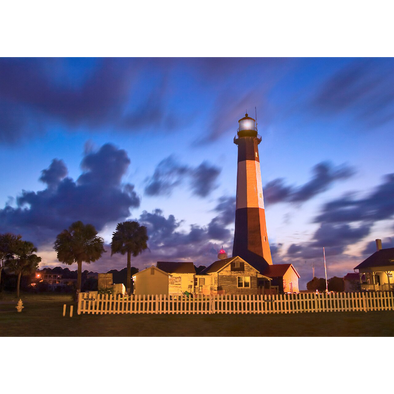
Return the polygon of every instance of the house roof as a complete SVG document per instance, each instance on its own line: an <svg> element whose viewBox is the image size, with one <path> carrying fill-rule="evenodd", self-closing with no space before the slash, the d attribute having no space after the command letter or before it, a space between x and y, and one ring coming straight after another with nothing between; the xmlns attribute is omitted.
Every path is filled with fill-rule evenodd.
<svg viewBox="0 0 394 394"><path fill-rule="evenodd" d="M351 281L355 281L355 280L359 281L360 277L361 276L357 273L350 273L346 274L343 278L344 280Z"/></svg>
<svg viewBox="0 0 394 394"><path fill-rule="evenodd" d="M138 275L147 270L153 268L158 271L168 276L170 276L170 274L158 268L153 265L149 267L148 267L143 270L138 272L133 275L134 276Z"/></svg>
<svg viewBox="0 0 394 394"><path fill-rule="evenodd" d="M193 262L168 262L158 261L156 267L168 273L191 273L195 274L196 273L195 268Z"/></svg>
<svg viewBox="0 0 394 394"><path fill-rule="evenodd" d="M299 278L300 276L292 264L280 264L272 265L261 267L257 266L254 264L247 262L238 256L229 258L225 259L216 261L202 271L200 274L203 275L214 272L218 272L234 260L239 259L244 262L250 265L260 273L262 277L266 277L268 279L276 277L283 277L291 267Z"/></svg>
<svg viewBox="0 0 394 394"><path fill-rule="evenodd" d="M206 268L199 274L202 275L206 275L213 272L218 272L220 271L234 260L240 260L245 263L248 264L257 271L259 272L259 276L268 280L272 280L271 279L261 274L261 272L255 267L251 264L247 262L240 257L238 256L237 256L229 258L216 261Z"/></svg>
<svg viewBox="0 0 394 394"><path fill-rule="evenodd" d="M394 248L389 248L385 249L382 249L377 251L370 256L353 269L355 269L375 267L390 266L394 266Z"/></svg>
<svg viewBox="0 0 394 394"><path fill-rule="evenodd" d="M299 278L300 276L292 264L275 264L273 265L269 265L265 270L263 273L265 275L272 278L277 277L283 277L287 271L288 271L291 267Z"/></svg>
<svg viewBox="0 0 394 394"><path fill-rule="evenodd" d="M202 274L202 275L214 272L218 272L220 270L233 260L235 259L235 257L231 257L226 259L218 260L214 262L209 266L204 269L200 274Z"/></svg>

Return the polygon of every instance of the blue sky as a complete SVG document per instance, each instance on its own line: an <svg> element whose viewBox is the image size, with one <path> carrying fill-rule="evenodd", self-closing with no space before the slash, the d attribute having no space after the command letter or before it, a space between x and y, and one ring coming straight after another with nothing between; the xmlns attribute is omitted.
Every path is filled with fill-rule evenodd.
<svg viewBox="0 0 394 394"><path fill-rule="evenodd" d="M36 244L44 266L59 265L52 247L57 234L77 219L94 224L108 245L117 222L130 218L148 226L149 250L133 260L132 265L142 268L159 260L192 261L198 266L213 263L221 246L231 255L234 221L237 151L233 141L239 120L247 112L253 116L257 107L258 129L263 141L259 146L268 231L274 263L291 262L301 274L301 289L312 278L312 264L318 276L323 277L322 246L326 248L329 277L345 275L374 250L374 240L381 237L384 247L394 247L394 173L393 168L394 84L394 58L0 58L0 171L2 182L0 193L0 232L16 232ZM124 268L124 256L111 256L109 250L102 259L82 268L99 272Z"/></svg>

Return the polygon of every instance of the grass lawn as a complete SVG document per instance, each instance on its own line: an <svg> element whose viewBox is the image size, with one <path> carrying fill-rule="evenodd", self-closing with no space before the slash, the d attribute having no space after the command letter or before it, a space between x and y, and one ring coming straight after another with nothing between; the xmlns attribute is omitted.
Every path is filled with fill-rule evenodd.
<svg viewBox="0 0 394 394"><path fill-rule="evenodd" d="M349 312L259 315L248 314L240 315L93 315L84 314L77 316L76 305L74 303L74 316L70 319L69 314L70 307L73 303L70 295L52 294L21 294L25 309L19 314L15 307L18 300L14 294L9 294L2 292L0 296L0 336L19 337L39 336L48 337L74 336L95 337L117 337L156 336L177 337L232 336L236 337L245 336L271 336L275 337L288 336L306 337L355 336L394 336L394 311L368 312ZM67 316L63 317L63 304L67 304Z"/></svg>

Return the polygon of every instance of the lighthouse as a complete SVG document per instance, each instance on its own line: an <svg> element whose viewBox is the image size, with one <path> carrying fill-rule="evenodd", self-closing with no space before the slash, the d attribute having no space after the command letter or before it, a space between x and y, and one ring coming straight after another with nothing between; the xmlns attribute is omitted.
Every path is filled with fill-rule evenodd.
<svg viewBox="0 0 394 394"><path fill-rule="evenodd" d="M256 120L250 117L246 113L244 117L238 121L239 127L234 142L238 147L237 189L236 194L236 207L235 228L233 250L233 256L239 256L249 263L256 267L267 268L272 264L272 259L269 245L266 222L258 147L262 139L258 134Z"/></svg>

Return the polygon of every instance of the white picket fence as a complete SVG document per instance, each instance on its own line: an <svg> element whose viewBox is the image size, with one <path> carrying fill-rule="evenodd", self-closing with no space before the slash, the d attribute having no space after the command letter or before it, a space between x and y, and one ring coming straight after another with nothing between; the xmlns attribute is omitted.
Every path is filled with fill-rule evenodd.
<svg viewBox="0 0 394 394"><path fill-rule="evenodd" d="M318 293L307 293L272 295L215 295L211 296L197 295L190 297L185 296L149 295L133 295L129 296L87 293L80 293L78 297L78 306L77 313L100 314L212 314L216 313L231 314L242 314L246 313L259 314L280 313L362 311L366 312L371 311L394 310L394 292L383 292L351 293Z"/></svg>

